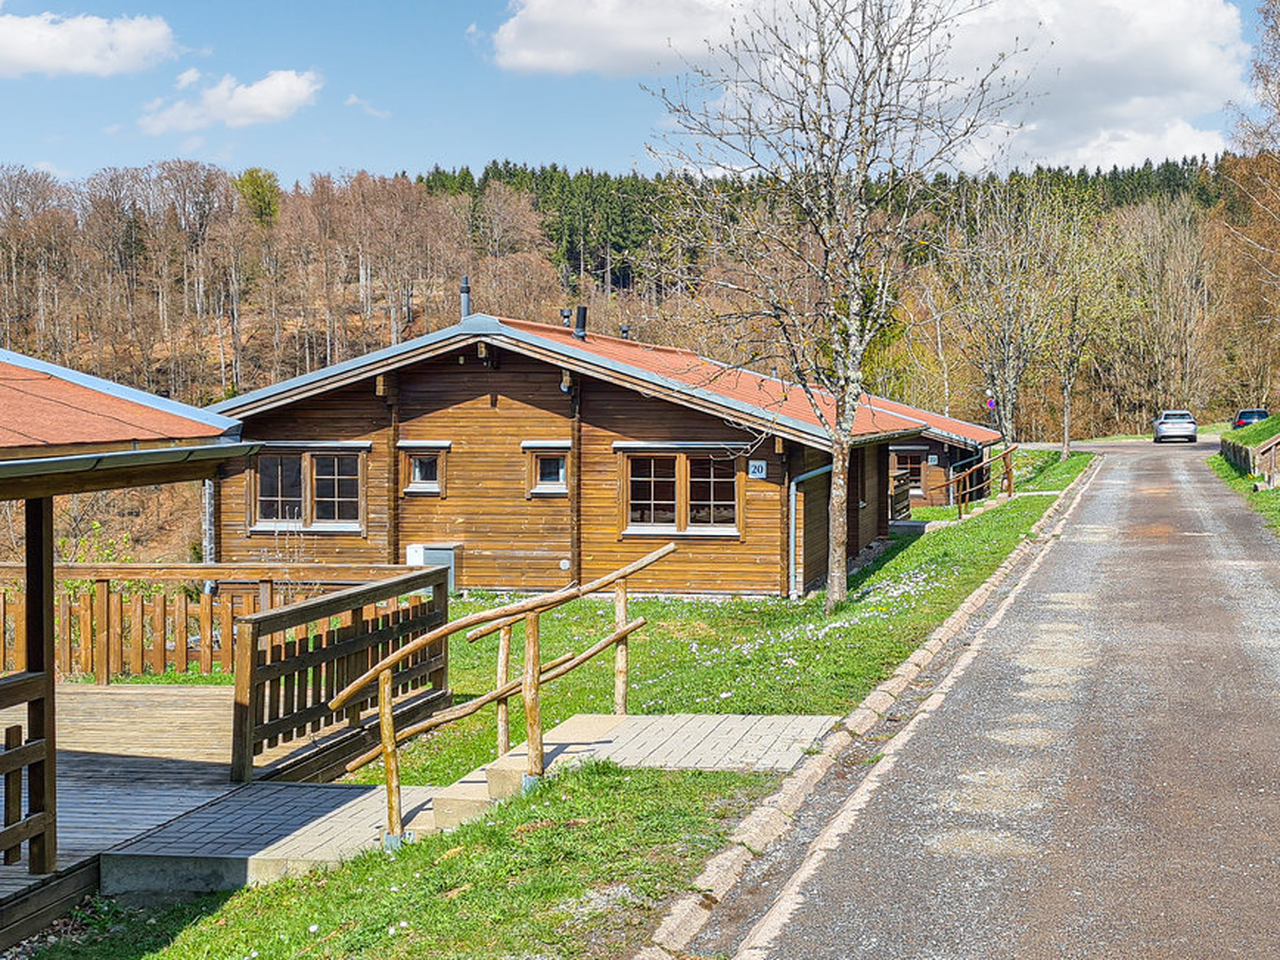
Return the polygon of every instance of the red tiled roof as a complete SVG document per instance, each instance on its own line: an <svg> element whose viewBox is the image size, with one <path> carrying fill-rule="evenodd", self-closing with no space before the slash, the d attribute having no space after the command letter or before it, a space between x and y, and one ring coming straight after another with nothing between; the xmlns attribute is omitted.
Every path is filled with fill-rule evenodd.
<svg viewBox="0 0 1280 960"><path fill-rule="evenodd" d="M800 387L750 371L732 368L701 358L692 351L612 337L590 332L585 340L576 340L570 328L535 322L500 318L502 324L557 343L595 354L606 360L631 366L696 387L738 402L750 404L770 413L822 427L809 399ZM924 412L900 405L901 410L893 410L877 399L870 400L864 395L855 415L854 435L868 435L920 429ZM826 418L834 416L835 402L828 394L819 393L818 398Z"/></svg>
<svg viewBox="0 0 1280 960"><path fill-rule="evenodd" d="M59 447L80 444L107 444L134 441L159 441L216 437L224 433L225 428L183 416L42 371L0 360L0 448Z"/></svg>
<svg viewBox="0 0 1280 960"><path fill-rule="evenodd" d="M870 397L870 402L878 407L923 421L929 429L970 441L974 446L984 446L998 442L1002 438L998 432L966 421L956 419L881 397Z"/></svg>

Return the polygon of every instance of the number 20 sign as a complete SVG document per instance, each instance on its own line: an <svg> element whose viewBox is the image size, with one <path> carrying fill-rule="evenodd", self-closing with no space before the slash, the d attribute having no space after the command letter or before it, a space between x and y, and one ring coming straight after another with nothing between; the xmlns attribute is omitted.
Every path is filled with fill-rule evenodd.
<svg viewBox="0 0 1280 960"><path fill-rule="evenodd" d="M763 460L749 460L747 474L749 479L766 479L767 475L767 461Z"/></svg>

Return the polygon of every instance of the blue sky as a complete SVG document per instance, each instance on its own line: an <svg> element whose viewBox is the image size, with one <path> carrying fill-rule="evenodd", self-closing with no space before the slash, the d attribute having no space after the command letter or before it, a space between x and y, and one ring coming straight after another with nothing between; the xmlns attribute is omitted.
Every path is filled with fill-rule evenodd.
<svg viewBox="0 0 1280 960"><path fill-rule="evenodd" d="M286 185L315 171L419 172L435 164L482 166L490 157L620 171L655 169L644 149L663 117L659 106L638 84L658 81L671 67L670 45L688 53L727 23L735 0L516 0L510 2L265 2L174 3L163 0L2 0L0 15L0 162L41 166L65 177L82 177L104 166L140 165L181 155L237 169L260 165L275 170ZM1021 160L1110 165L1150 155L1212 152L1224 143L1223 101L1244 96L1243 75L1255 21L1252 7L1213 0L998 0L983 41L1034 34L1037 98L1018 142Z"/></svg>

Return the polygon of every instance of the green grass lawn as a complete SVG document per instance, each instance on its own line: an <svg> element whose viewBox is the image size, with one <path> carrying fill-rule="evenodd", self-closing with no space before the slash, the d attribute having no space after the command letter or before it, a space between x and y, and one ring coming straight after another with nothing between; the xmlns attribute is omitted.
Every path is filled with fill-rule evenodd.
<svg viewBox="0 0 1280 960"><path fill-rule="evenodd" d="M830 619L823 616L821 595L799 603L780 599L642 599L631 602L632 614L645 616L650 624L631 639L629 708L632 713L845 713L882 680L995 569L1047 509L1052 498L1021 498L966 522L918 537L896 539L887 552L853 579L849 599ZM495 707L490 707L407 745L401 754L401 774L407 783L448 784L496 756ZM613 658L609 652L543 689L542 716L547 729L579 712L612 712ZM583 649L612 630L613 610L609 601L583 598L541 618L540 641L544 660ZM470 644L456 637L450 647L450 683L458 703L495 687L497 635ZM490 595L450 603L455 618L506 599ZM512 743L524 739L524 717L517 698L511 702ZM517 675L523 656L522 629L513 637L512 674ZM370 764L354 776L361 782L382 781L380 764Z"/></svg>
<svg viewBox="0 0 1280 960"><path fill-rule="evenodd" d="M1256 478L1243 472L1229 462L1220 454L1216 454L1207 459L1210 468L1232 489L1244 496L1249 506L1263 517L1268 527L1280 530L1280 489L1254 491L1253 486Z"/></svg>
<svg viewBox="0 0 1280 960"><path fill-rule="evenodd" d="M1067 461L1061 461L1059 452L1055 450L1028 450L1020 449L1014 452L1014 492L1057 491L1062 490L1084 470L1093 458L1093 454L1076 452L1071 454ZM957 519L956 506L921 506L911 508L911 519L925 521ZM989 500L975 502L975 506L986 504Z"/></svg>
<svg viewBox="0 0 1280 960"><path fill-rule="evenodd" d="M596 762L547 780L536 791L495 808L485 819L404 847L394 858L371 851L336 869L224 895L211 895L168 906L130 909L102 899L81 915L87 922L81 934L37 952L42 960L162 958L431 957L625 957L637 949L668 898L686 889L706 858L723 846L734 824L777 783L773 776L624 769Z"/></svg>

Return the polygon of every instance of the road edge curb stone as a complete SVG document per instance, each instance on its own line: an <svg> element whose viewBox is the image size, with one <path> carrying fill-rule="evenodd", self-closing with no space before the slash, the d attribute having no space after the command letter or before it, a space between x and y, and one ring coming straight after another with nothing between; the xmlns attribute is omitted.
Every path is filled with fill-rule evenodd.
<svg viewBox="0 0 1280 960"><path fill-rule="evenodd" d="M1103 455L1095 454L1089 465L1059 493L1022 542L1014 548L985 581L977 587L945 621L932 631L915 651L822 739L822 749L784 779L777 790L766 798L740 822L729 838L729 845L711 858L691 884L696 891L676 899L650 938L651 944L632 954L632 960L666 960L680 955L710 919L711 911L737 885L751 861L792 828L794 815L846 747L873 727L896 702L897 697L950 640L954 638L1027 555L1047 542L1040 536L1071 493L1098 469ZM922 703L916 714L931 712L936 692Z"/></svg>

